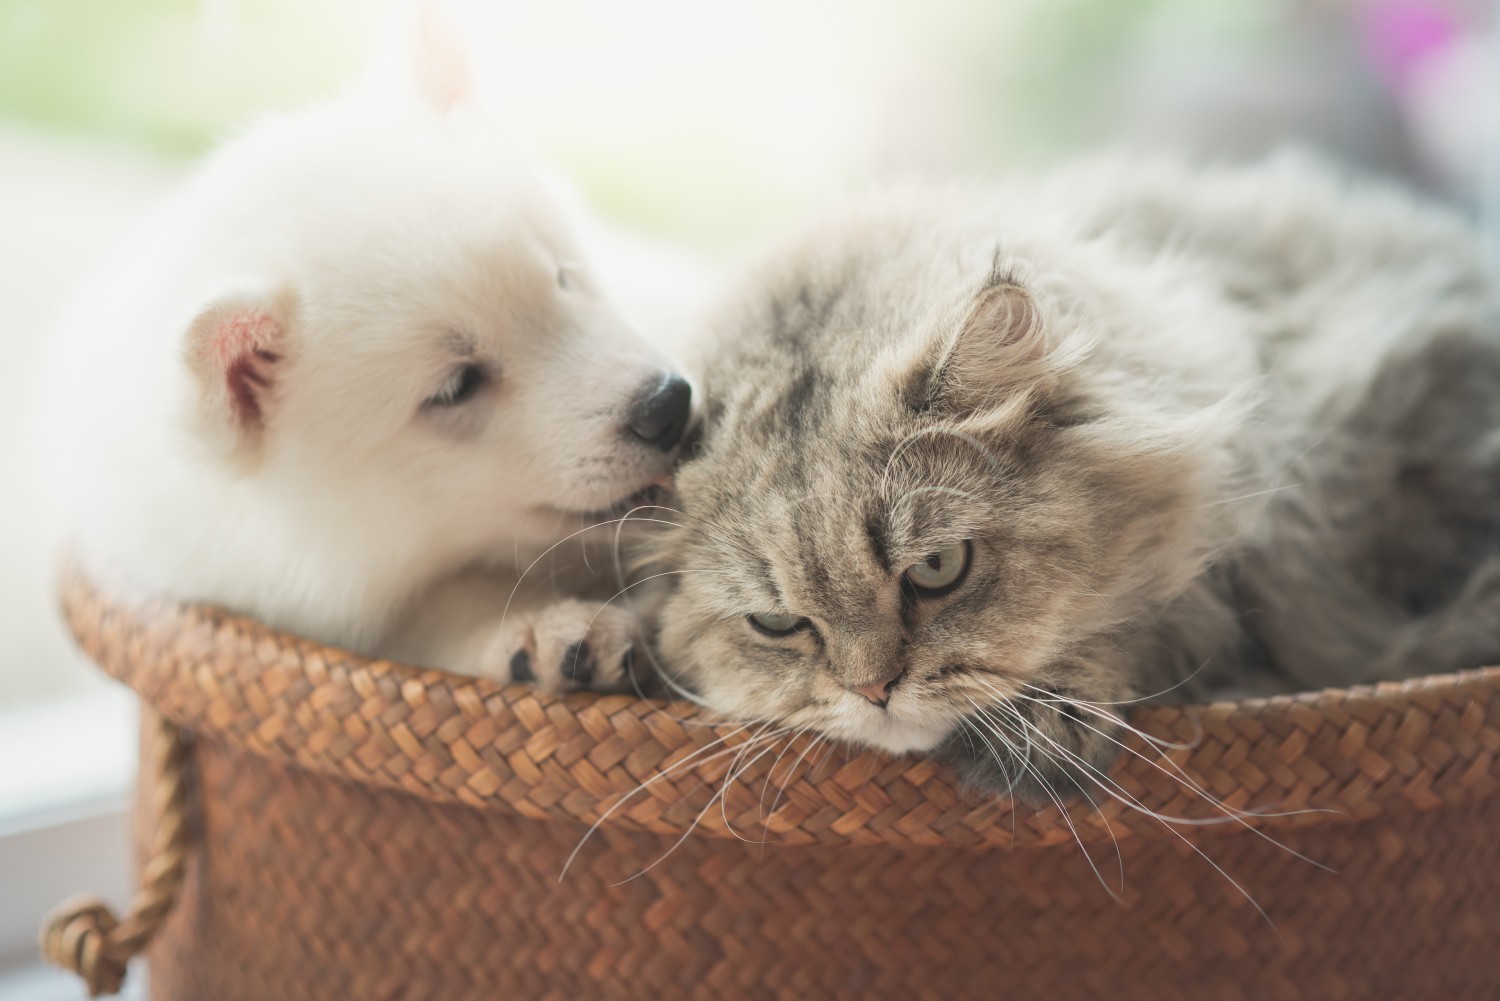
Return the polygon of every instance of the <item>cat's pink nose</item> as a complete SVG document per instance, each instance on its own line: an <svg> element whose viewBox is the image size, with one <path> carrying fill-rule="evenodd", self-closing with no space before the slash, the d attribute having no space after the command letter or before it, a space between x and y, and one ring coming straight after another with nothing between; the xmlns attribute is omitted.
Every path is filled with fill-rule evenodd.
<svg viewBox="0 0 1500 1001"><path fill-rule="evenodd" d="M861 695L874 705L883 708L888 704L890 688L904 675L904 671L882 680L861 685L854 685L848 686L849 690Z"/></svg>

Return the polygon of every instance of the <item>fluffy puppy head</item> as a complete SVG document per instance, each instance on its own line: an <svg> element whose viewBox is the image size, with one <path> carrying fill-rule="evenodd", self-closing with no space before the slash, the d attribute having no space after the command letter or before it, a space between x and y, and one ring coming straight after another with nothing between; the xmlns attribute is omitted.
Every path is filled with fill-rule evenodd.
<svg viewBox="0 0 1500 1001"><path fill-rule="evenodd" d="M667 476L689 415L690 391L658 352L625 323L601 291L578 239L577 216L563 187L523 152L484 99L458 34L425 6L396 53L395 72L378 73L338 101L263 123L216 154L190 186L180 234L198 295L181 318L182 352L192 390L182 418L210 461L225 463L252 488L338 532L347 530L374 543L386 532L415 540L433 552L497 558L546 544L640 500Z"/></svg>

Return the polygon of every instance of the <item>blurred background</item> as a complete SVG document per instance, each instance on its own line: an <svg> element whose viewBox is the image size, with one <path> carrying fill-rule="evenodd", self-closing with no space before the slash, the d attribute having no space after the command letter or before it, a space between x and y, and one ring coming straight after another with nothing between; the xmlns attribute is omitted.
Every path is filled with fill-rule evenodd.
<svg viewBox="0 0 1500 1001"><path fill-rule="evenodd" d="M1477 212L1496 166L1488 151L1500 117L1491 3L1474 0L937 0L910 2L760 0L753 4L697 4L682 0L556 0L480 5L473 20L504 110L522 134L579 183L599 213L620 224L710 255L741 246L842 187L891 174L989 174L1104 145L1180 148L1239 158L1291 140L1323 147L1364 169L1402 179ZM0 338L8 355L0 395L0 446L20 457L35 349L64 298L165 186L215 143L265 110L292 107L332 92L359 73L382 31L385 5L365 0L0 0ZM45 697L89 677L69 667L50 625L50 595L42 576L50 544L43 509L0 508L0 702Z"/></svg>
<svg viewBox="0 0 1500 1001"><path fill-rule="evenodd" d="M666 0L486 2L474 17L491 78L519 131L580 185L598 213L615 223L709 257L727 255L845 186L895 174L984 175L1106 145L1182 149L1237 159L1292 140L1324 148L1365 171L1393 177L1456 204L1491 227L1500 190L1500 49L1490 0L911 0L767 0L729 5ZM17 888L38 864L5 848L7 838L45 830L42 819L90 797L117 797L130 772L129 703L75 657L54 617L50 577L58 530L29 470L32 444L47 439L27 417L31 395L68 390L39 384L37 357L59 308L159 195L203 152L257 114L325 96L358 73L383 29L384 5L364 0L0 0L0 424L0 794L0 967L36 925ZM7 926L7 900L21 917Z"/></svg>

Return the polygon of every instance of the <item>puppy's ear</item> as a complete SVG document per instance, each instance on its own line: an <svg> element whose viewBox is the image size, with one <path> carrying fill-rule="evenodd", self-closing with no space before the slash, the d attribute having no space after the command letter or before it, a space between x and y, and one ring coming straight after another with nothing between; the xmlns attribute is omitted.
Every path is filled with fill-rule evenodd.
<svg viewBox="0 0 1500 1001"><path fill-rule="evenodd" d="M257 448L269 421L273 419L289 356L294 303L290 294L272 295L250 292L239 292L220 296L201 309L187 329L184 357L197 389L197 407L194 416L198 429L209 442L231 453L250 454Z"/></svg>
<svg viewBox="0 0 1500 1001"><path fill-rule="evenodd" d="M412 40L413 50L412 62L418 94L428 107L440 115L472 101L475 91L474 71L471 55L452 12L437 0L423 0L417 8Z"/></svg>
<svg viewBox="0 0 1500 1001"><path fill-rule="evenodd" d="M477 32L460 17L460 9L445 0L405 0L392 5L379 49L359 89L381 106L412 104L438 116L478 102L477 62L470 40Z"/></svg>

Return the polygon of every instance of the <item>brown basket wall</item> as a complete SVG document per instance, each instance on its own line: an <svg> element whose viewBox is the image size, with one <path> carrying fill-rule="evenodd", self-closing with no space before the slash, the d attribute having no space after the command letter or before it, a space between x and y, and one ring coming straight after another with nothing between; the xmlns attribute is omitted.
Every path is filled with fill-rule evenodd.
<svg viewBox="0 0 1500 1001"><path fill-rule="evenodd" d="M750 732L708 721L689 706L615 697L548 698L528 690L360 659L211 609L120 599L73 572L63 584L67 619L86 652L193 739L187 761L192 794L144 775L137 808L148 888L167 886L175 859L187 859L181 892L148 903L170 913L149 948L151 996L158 1001L484 1001L517 998L1082 998L1500 997L1500 966L1493 943L1500 919L1500 669L1298 697L1137 712L1135 724L1186 749L1124 757L1113 774L1120 787L1156 813L1203 818L1223 816L1169 773L1175 766L1234 808L1297 813L1240 824L1169 827L1117 803L1035 811L962 795L944 773L921 761L866 754L767 754L739 776L722 804L703 811L736 756L687 758L721 738L738 747ZM82 956L104 941L75 921L54 926L53 951ZM190 831L164 836L157 828L161 803L187 803ZM1075 843L1075 831L1108 881L1125 874L1121 899L1113 900ZM562 880L558 876L589 825L604 818ZM1227 878L1232 877L1266 910L1269 925Z"/></svg>

